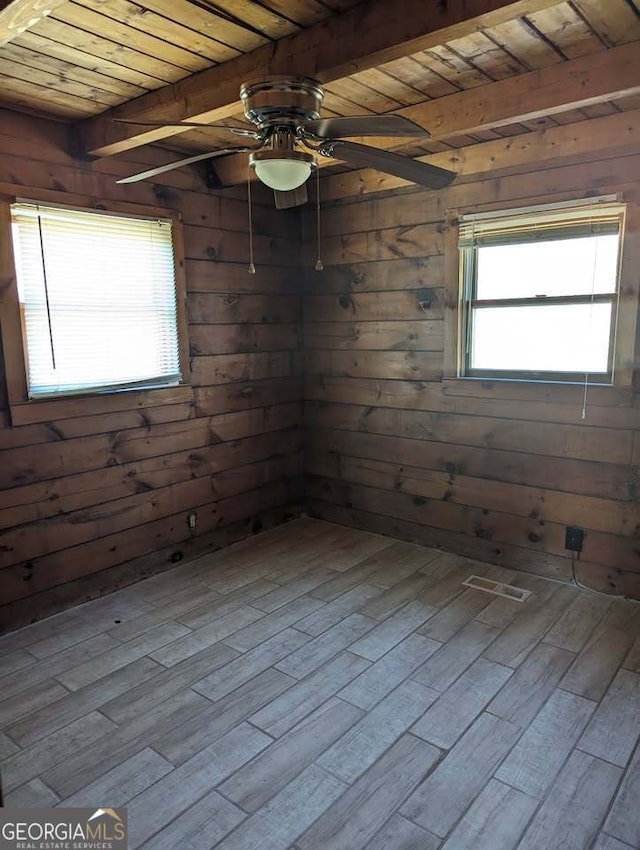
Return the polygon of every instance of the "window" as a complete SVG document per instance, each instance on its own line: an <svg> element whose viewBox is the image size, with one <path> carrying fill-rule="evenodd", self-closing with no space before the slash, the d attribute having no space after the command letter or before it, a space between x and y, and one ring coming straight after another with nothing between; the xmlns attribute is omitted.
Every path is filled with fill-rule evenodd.
<svg viewBox="0 0 640 850"><path fill-rule="evenodd" d="M459 235L461 302L460 374L468 377L568 381L612 382L618 290L620 245L625 207L608 198L571 205L558 205L461 217Z"/></svg>
<svg viewBox="0 0 640 850"><path fill-rule="evenodd" d="M13 245L25 351L28 395L31 399L62 395L141 388L175 386L181 381L175 270L171 221L43 205L32 202L18 202L11 205Z"/></svg>

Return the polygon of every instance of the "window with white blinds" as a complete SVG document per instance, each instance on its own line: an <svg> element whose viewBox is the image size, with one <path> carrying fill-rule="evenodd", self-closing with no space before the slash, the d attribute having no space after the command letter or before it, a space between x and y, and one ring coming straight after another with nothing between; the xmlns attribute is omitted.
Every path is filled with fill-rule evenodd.
<svg viewBox="0 0 640 850"><path fill-rule="evenodd" d="M43 205L32 202L15 202L11 207L12 232L27 364L29 398L176 385L181 381L175 271L171 221Z"/></svg>
<svg viewBox="0 0 640 850"><path fill-rule="evenodd" d="M591 382L612 383L613 377L620 248L624 217L624 205L609 197L574 203L465 216L460 219L459 234L462 318L461 373L470 377L517 378L536 380L575 381L588 377Z"/></svg>

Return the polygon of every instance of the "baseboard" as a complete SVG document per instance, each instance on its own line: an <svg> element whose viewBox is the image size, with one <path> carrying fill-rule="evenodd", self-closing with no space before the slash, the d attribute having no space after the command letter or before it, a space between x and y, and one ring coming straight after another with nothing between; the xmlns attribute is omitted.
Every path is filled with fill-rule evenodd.
<svg viewBox="0 0 640 850"><path fill-rule="evenodd" d="M12 630L45 618L75 605L101 597L127 586L170 569L179 563L222 548L252 535L258 534L283 523L299 517L302 512L302 506L299 502L269 509L255 515L203 534L191 537L181 542L126 562L12 602L0 608L0 633Z"/></svg>

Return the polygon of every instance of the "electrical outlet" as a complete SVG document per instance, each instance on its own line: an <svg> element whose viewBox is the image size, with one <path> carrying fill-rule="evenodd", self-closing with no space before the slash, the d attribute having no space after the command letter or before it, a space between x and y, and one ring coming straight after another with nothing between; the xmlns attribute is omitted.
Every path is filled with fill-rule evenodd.
<svg viewBox="0 0 640 850"><path fill-rule="evenodd" d="M581 552L583 548L584 535L584 531L582 528L570 526L566 528L565 541L565 548L570 551Z"/></svg>
<svg viewBox="0 0 640 850"><path fill-rule="evenodd" d="M194 512L192 512L187 515L188 526L190 530L196 530L197 526L197 514Z"/></svg>

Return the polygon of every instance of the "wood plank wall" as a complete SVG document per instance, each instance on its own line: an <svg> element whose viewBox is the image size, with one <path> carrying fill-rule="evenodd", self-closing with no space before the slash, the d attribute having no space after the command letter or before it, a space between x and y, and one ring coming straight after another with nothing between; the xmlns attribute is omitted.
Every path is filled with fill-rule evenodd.
<svg viewBox="0 0 640 850"><path fill-rule="evenodd" d="M640 394L629 389L593 388L588 394L586 419L581 420L582 389L548 385L490 385L443 378L443 348L451 300L445 299L445 246L447 209L466 210L475 205L515 206L622 191L625 198L638 202L640 184L628 184L639 173L640 155L457 183L445 192L411 191L346 198L325 207L322 224L324 273L307 272L304 311L306 457L308 508L313 515L566 581L572 579L572 562L564 546L565 525L578 525L587 530L583 553L574 566L579 579L591 588L640 598L640 511L638 488ZM627 235L629 260L635 262L635 280L640 273L638 232L632 227ZM307 268L315 251L310 219L305 223ZM639 309L635 298L622 304L622 311Z"/></svg>
<svg viewBox="0 0 640 850"><path fill-rule="evenodd" d="M61 125L5 111L0 114L0 191L35 198L43 188L64 203L69 192L86 197L87 204L116 201L168 207L183 213L192 385L160 405L155 394L113 395L77 400L71 418L52 400L50 421L12 427L3 379L0 383L0 592L4 626L21 624L113 589L171 565L182 558L220 546L299 513L302 494L300 328L301 310L296 263L300 243L298 214L274 211L265 193L254 207L257 275L248 275L247 209L243 190L207 191L197 173L184 170L165 176L161 185L116 186L116 178L172 157L146 148L129 157L83 164L68 157L66 131ZM197 511L197 532L188 531L187 512Z"/></svg>

